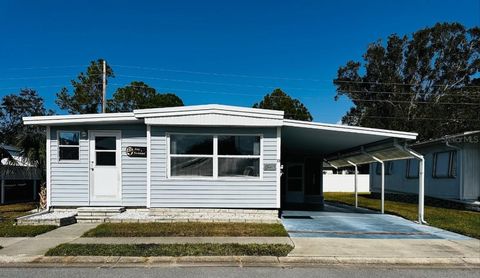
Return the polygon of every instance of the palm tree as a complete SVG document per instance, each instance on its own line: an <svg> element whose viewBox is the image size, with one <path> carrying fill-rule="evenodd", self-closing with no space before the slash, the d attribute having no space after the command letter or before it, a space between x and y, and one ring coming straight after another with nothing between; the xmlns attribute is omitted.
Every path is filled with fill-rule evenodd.
<svg viewBox="0 0 480 278"><path fill-rule="evenodd" d="M20 149L20 156L24 160L23 162L37 168L40 173L41 180L45 182L46 176L46 138L44 129L36 128L28 127L23 129L25 130L17 135L17 142L16 147Z"/></svg>

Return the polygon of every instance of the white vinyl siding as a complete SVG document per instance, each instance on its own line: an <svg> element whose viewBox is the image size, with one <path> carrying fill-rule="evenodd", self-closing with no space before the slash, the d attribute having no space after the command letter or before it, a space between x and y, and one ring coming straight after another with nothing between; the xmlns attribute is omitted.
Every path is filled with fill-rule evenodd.
<svg viewBox="0 0 480 278"><path fill-rule="evenodd" d="M50 132L51 166L51 206L89 206L89 173L90 169L89 160L89 144L88 137L84 137L80 136L79 149L79 160L70 160L66 163L58 160L58 143L57 132L60 130L82 131L86 133L90 130L120 130L122 135L121 137L122 193L122 200L121 205L126 206L146 206L146 195L147 165L146 158L130 157L126 156L126 146L141 146L146 147L146 126L143 124L125 124L121 125L81 126L79 128L71 127L52 127Z"/></svg>
<svg viewBox="0 0 480 278"><path fill-rule="evenodd" d="M277 192L276 179L277 175L276 171L263 171L261 178L247 179L236 179L226 178L210 179L181 178L169 179L167 173L168 150L167 145L167 135L176 133L225 134L262 135L263 153L262 159L264 164L277 164L277 145L276 128L215 128L211 127L197 128L185 128L152 126L151 155L151 207L179 207L220 208L277 208L276 200Z"/></svg>

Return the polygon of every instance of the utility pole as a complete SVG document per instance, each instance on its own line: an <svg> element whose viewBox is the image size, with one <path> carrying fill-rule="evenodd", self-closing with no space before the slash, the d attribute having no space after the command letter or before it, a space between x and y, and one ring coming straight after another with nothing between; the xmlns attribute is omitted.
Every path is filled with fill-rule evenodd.
<svg viewBox="0 0 480 278"><path fill-rule="evenodd" d="M103 60L103 64L102 79L102 113L105 113L106 111L106 62L107 61Z"/></svg>

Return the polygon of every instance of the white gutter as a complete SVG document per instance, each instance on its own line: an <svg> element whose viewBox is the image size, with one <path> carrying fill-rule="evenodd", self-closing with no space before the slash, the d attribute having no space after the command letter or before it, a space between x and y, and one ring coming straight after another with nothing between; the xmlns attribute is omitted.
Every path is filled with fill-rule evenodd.
<svg viewBox="0 0 480 278"><path fill-rule="evenodd" d="M464 189L463 180L463 173L462 175L463 169L463 152L462 148L458 147L459 146L451 145L448 141L449 136L445 136L445 144L446 146L454 149L457 150L458 155L458 159L460 162L460 171L461 171L459 175L459 199L462 200L463 198Z"/></svg>
<svg viewBox="0 0 480 278"><path fill-rule="evenodd" d="M407 146L402 146L395 142L394 145L399 149L405 151L409 153L416 158L419 159L419 191L418 196L419 200L418 211L418 222L421 224L427 224L427 223L424 219L424 197L425 175L425 160L424 156L417 152L406 147Z"/></svg>

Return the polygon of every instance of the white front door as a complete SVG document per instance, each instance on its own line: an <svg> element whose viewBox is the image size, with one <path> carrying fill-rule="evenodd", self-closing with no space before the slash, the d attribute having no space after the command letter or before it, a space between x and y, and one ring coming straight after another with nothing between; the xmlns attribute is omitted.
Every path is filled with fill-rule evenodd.
<svg viewBox="0 0 480 278"><path fill-rule="evenodd" d="M286 188L287 186L286 195L286 203L304 203L304 165L299 163L295 164L288 164L286 174Z"/></svg>
<svg viewBox="0 0 480 278"><path fill-rule="evenodd" d="M121 135L120 131L90 131L89 135L90 161L90 200L94 203L100 203L119 202L121 198Z"/></svg>

